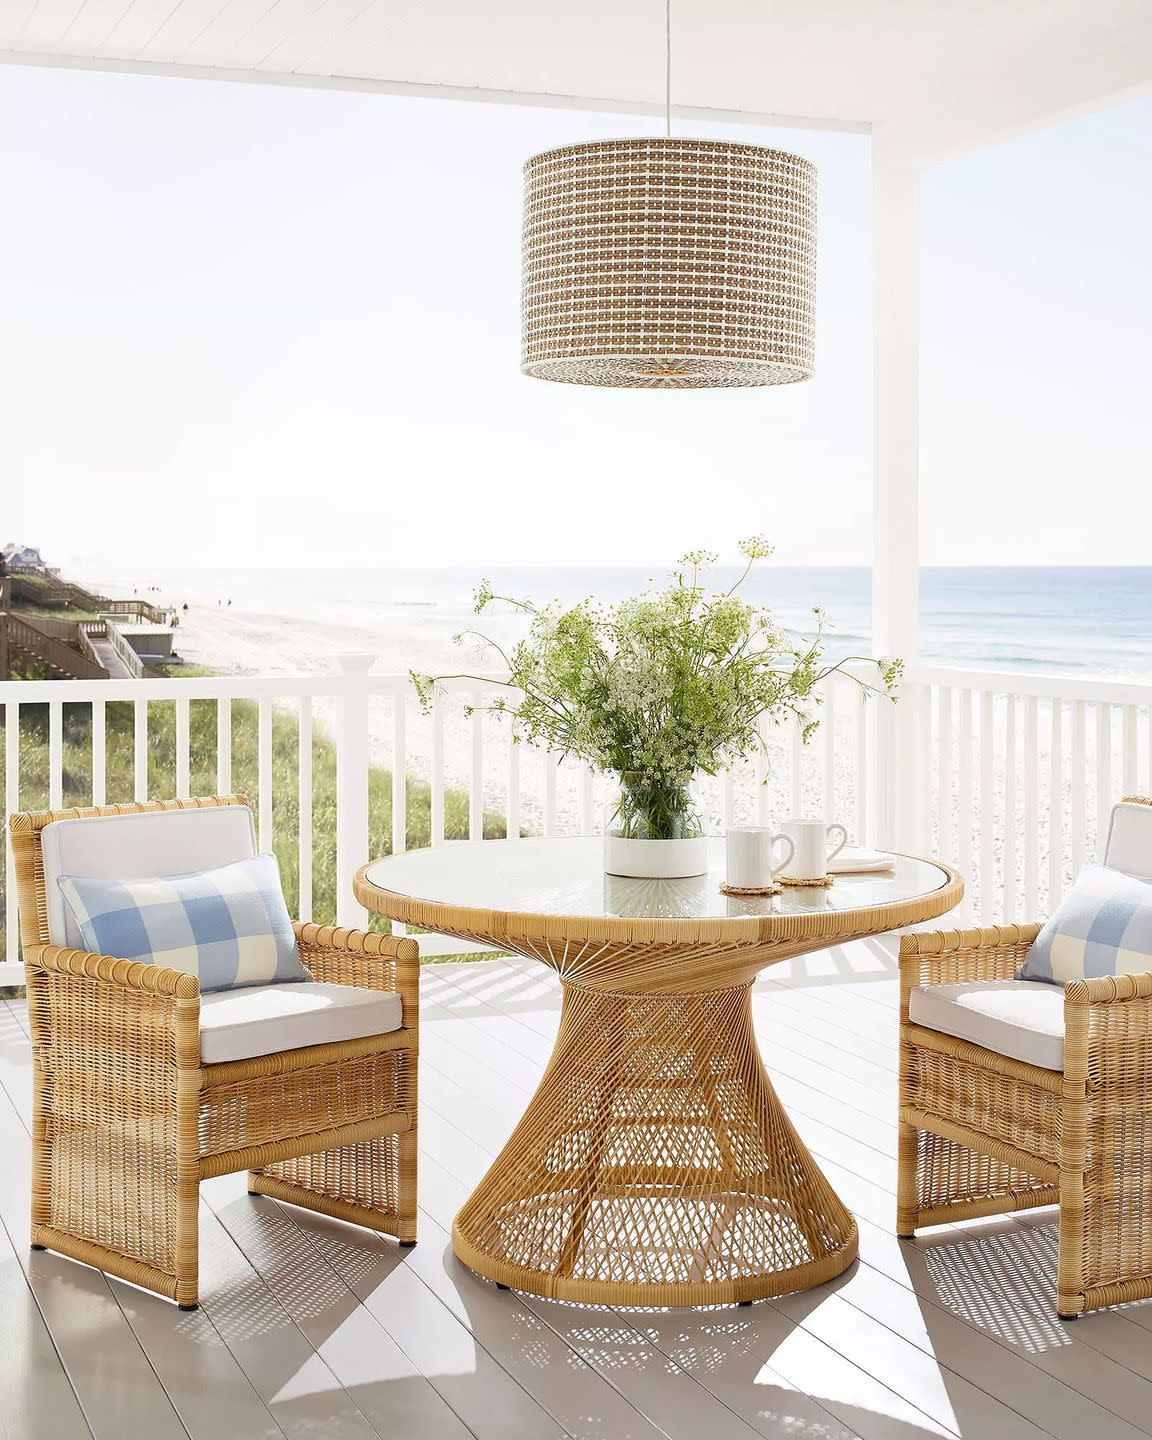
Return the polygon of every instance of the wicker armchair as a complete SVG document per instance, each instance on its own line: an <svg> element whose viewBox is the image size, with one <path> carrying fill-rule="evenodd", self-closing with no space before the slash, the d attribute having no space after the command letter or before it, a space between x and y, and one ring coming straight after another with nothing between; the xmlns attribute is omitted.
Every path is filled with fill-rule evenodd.
<svg viewBox="0 0 1152 1440"><path fill-rule="evenodd" d="M1060 1316L1070 1320L1087 1310L1152 1296L1152 973L1073 981L1063 988L1063 1069L1034 1065L911 1021L909 1010L914 991L931 986L1012 979L1041 927L1029 924L907 935L901 940L901 1029L897 1233L909 1237L919 1228L1053 1204L1060 1206L1057 1306ZM1115 809L1105 860L1116 868L1152 874L1152 809L1134 810L1152 801L1129 799ZM1124 863L1136 850L1139 866Z"/></svg>
<svg viewBox="0 0 1152 1440"><path fill-rule="evenodd" d="M209 1064L201 1062L200 991L194 975L92 954L51 943L41 837L50 821L241 805L243 796L12 815L11 820L34 1057L32 1241L35 1248L50 1248L195 1308L198 1300L198 1192L201 1179L247 1169L248 1189L390 1234L409 1245L416 1239L418 948L414 940L307 924L295 925L301 958L321 984L398 993L403 1007L399 1029Z"/></svg>

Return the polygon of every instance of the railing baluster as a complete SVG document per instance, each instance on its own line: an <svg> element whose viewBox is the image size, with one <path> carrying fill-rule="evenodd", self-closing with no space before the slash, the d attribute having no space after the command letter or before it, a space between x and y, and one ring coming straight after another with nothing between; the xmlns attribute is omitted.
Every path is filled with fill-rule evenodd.
<svg viewBox="0 0 1152 1440"><path fill-rule="evenodd" d="M767 781L767 753L764 745L765 729L764 715L760 715L755 723L759 742L755 757L754 768L756 791L755 822L758 826L765 827L769 824L769 798Z"/></svg>
<svg viewBox="0 0 1152 1440"><path fill-rule="evenodd" d="M522 820L521 805L521 746L516 739L514 721L508 719L508 767L506 825L507 838L517 840L521 837Z"/></svg>
<svg viewBox="0 0 1152 1440"><path fill-rule="evenodd" d="M1064 811L1065 807L1063 753L1063 701L1054 695L1050 702L1051 747L1050 751L1049 814L1049 849L1048 888L1046 912L1050 914L1060 899L1064 884Z"/></svg>
<svg viewBox="0 0 1152 1440"><path fill-rule="evenodd" d="M936 779L938 843L938 852L945 860L953 860L957 853L954 801L952 781L953 749L953 692L950 686L940 686L937 695L938 725L936 767Z"/></svg>
<svg viewBox="0 0 1152 1440"><path fill-rule="evenodd" d="M803 814L803 754L802 731L799 719L793 716L790 722L790 807L790 815L795 818L800 818Z"/></svg>
<svg viewBox="0 0 1152 1440"><path fill-rule="evenodd" d="M957 851L959 868L965 876L971 875L973 858L973 798L972 765L973 738L972 725L973 691L962 688L957 693L958 714L957 735L957 770L958 816Z"/></svg>
<svg viewBox="0 0 1152 1440"><path fill-rule="evenodd" d="M216 735L217 751L216 782L217 794L224 796L232 793L232 722L231 699L224 697L219 697L216 702Z"/></svg>
<svg viewBox="0 0 1152 1440"><path fill-rule="evenodd" d="M392 819L391 854L402 854L407 848L407 751L406 729L408 698L408 688L394 691L393 697L392 790Z"/></svg>
<svg viewBox="0 0 1152 1440"><path fill-rule="evenodd" d="M585 835L594 835L596 828L595 805L595 777L591 767L584 766L582 778L582 799L581 803L582 821L582 830Z"/></svg>
<svg viewBox="0 0 1152 1440"><path fill-rule="evenodd" d="M178 696L175 703L176 795L178 799L188 799L190 795L190 723L189 700L183 696Z"/></svg>
<svg viewBox="0 0 1152 1440"><path fill-rule="evenodd" d="M482 839L484 827L484 756L483 713L480 708L482 697L475 693L471 698L472 712L470 720L471 742L471 768L469 790L469 838L474 841Z"/></svg>
<svg viewBox="0 0 1152 1440"><path fill-rule="evenodd" d="M7 823L8 817L20 810L20 704L14 700L8 700L4 706L5 728L5 793L6 821L5 826L6 884L5 963L15 965L19 958L19 936L16 880L14 854Z"/></svg>
<svg viewBox="0 0 1152 1440"><path fill-rule="evenodd" d="M273 845L272 828L272 744L272 701L266 697L261 697L258 706L258 830L260 849L269 851Z"/></svg>
<svg viewBox="0 0 1152 1440"><path fill-rule="evenodd" d="M63 789L62 785L63 761L62 701L52 699L49 703L49 808L54 810L61 809L63 802Z"/></svg>
<svg viewBox="0 0 1152 1440"><path fill-rule="evenodd" d="M995 728L994 694L986 690L980 694L979 715L979 795L978 799L979 855L979 912L990 924L993 919L996 901L994 837L995 825L995 799L994 784L995 758L994 732Z"/></svg>
<svg viewBox="0 0 1152 1440"><path fill-rule="evenodd" d="M1085 826L1086 818L1086 707L1084 700L1076 700L1073 705L1073 741L1071 767L1071 808L1070 821L1073 876L1078 875L1084 864L1086 848Z"/></svg>
<svg viewBox="0 0 1152 1440"><path fill-rule="evenodd" d="M312 696L304 693L299 698L298 721L298 865L299 887L298 907L301 920L310 920L313 909L313 792L312 767L313 727Z"/></svg>
<svg viewBox="0 0 1152 1440"><path fill-rule="evenodd" d="M1098 702L1096 706L1096 827L1095 832L1097 857L1102 860L1108 820L1113 802L1112 789L1112 705Z"/></svg>
<svg viewBox="0 0 1152 1440"><path fill-rule="evenodd" d="M916 809L918 820L918 848L925 854L935 853L934 846L933 819L934 815L931 771L935 754L936 723L930 686L918 685L916 689L918 700L916 723L918 742L916 783L919 787L919 799Z"/></svg>
<svg viewBox="0 0 1152 1440"><path fill-rule="evenodd" d="M837 689L836 680L833 675L825 681L823 688L823 703L821 719L821 727L823 747L823 808L824 818L829 821L836 820L836 799L835 788L836 766L836 699Z"/></svg>
<svg viewBox="0 0 1152 1440"><path fill-rule="evenodd" d="M94 699L91 703L91 747L92 805L97 806L106 805L106 705L103 699Z"/></svg>
<svg viewBox="0 0 1152 1440"><path fill-rule="evenodd" d="M721 833L726 832L729 827L734 824L734 813L735 791L734 779L730 769L725 769L720 778L720 825Z"/></svg>
<svg viewBox="0 0 1152 1440"><path fill-rule="evenodd" d="M557 834L557 787L559 756L549 750L543 757L545 792L543 818L545 836L551 836Z"/></svg>
<svg viewBox="0 0 1152 1440"><path fill-rule="evenodd" d="M1016 698L1008 693L1005 697L1005 752L1002 909L1004 921L1017 922L1017 838L1018 834L1017 791L1018 772L1016 726Z"/></svg>
<svg viewBox="0 0 1152 1440"><path fill-rule="evenodd" d="M341 703L336 759L337 804L336 827L336 917L338 925L364 929L368 921L367 909L354 897L353 882L355 871L369 859L369 819L368 796L369 768L369 672L374 662L373 655L356 653L339 656ZM268 833L271 839L271 786L269 782L267 823ZM271 751L271 713L269 700L268 750Z"/></svg>
<svg viewBox="0 0 1152 1440"><path fill-rule="evenodd" d="M864 846L870 842L868 794L870 775L868 740L868 714L866 693L860 688L857 698L856 713L856 758L854 783L855 799L855 827L857 844Z"/></svg>
<svg viewBox="0 0 1152 1440"><path fill-rule="evenodd" d="M1125 796L1133 794L1138 787L1137 768L1137 742L1139 715L1137 706L1129 704L1123 708L1122 773L1122 789Z"/></svg>
<svg viewBox="0 0 1152 1440"><path fill-rule="evenodd" d="M1039 913L1039 854L1040 838L1038 822L1039 802L1038 700L1034 695L1025 698L1023 749L1024 753L1023 820L1023 920L1033 921Z"/></svg>
<svg viewBox="0 0 1152 1440"><path fill-rule="evenodd" d="M137 803L147 802L149 785L148 768L148 700L135 700L133 711L133 740L134 798Z"/></svg>
<svg viewBox="0 0 1152 1440"><path fill-rule="evenodd" d="M433 847L444 843L444 729L443 698L438 688L432 701L431 728L430 822L430 842Z"/></svg>

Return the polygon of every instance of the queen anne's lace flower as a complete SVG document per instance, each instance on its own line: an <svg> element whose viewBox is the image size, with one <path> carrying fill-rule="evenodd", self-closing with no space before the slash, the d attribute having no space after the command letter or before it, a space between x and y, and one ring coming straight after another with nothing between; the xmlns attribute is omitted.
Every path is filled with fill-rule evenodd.
<svg viewBox="0 0 1152 1440"><path fill-rule="evenodd" d="M577 758L622 778L620 822L625 833L663 838L692 831L690 781L699 772L714 774L739 758L765 748L759 722L795 716L806 741L818 726L816 685L843 664L821 666L824 613L815 609L815 637L797 642L775 623L769 611L741 600L737 593L755 562L773 553L764 537L752 537L738 547L748 562L738 582L725 593L710 591L700 582L699 571L717 558L703 549L688 553L665 586L605 607L590 599L568 608L509 599L528 618L528 634L508 654L493 645L508 666L510 695L486 707L514 717L514 737ZM889 659L876 662L879 684L865 688L891 694L899 677L902 662ZM437 676L411 675L422 706L430 706ZM475 594L477 613L499 598L485 580Z"/></svg>

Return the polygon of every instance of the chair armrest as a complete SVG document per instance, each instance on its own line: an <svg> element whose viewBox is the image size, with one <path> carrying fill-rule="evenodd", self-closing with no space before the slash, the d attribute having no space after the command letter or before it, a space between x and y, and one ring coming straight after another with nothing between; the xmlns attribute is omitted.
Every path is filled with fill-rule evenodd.
<svg viewBox="0 0 1152 1440"><path fill-rule="evenodd" d="M1118 1088L1126 1093L1144 1095L1152 1086L1152 973L1137 973L1070 981L1064 986L1065 1012L1065 1080L1087 1087L1089 1095Z"/></svg>
<svg viewBox="0 0 1152 1440"><path fill-rule="evenodd" d="M418 946L415 940L386 933L369 932L297 922L294 927L301 959L318 981L395 992L401 995L405 1027L414 1030L418 1024L420 963Z"/></svg>
<svg viewBox="0 0 1152 1440"><path fill-rule="evenodd" d="M154 965L44 944L26 946L29 1012L34 1045L51 1057L52 1074L62 1078L69 1071L76 1087L98 1085L128 1098L134 1091L175 1094L177 1073L199 1070L199 982L196 976ZM137 1100L126 1098L123 1102L131 1108Z"/></svg>
<svg viewBox="0 0 1152 1440"><path fill-rule="evenodd" d="M199 995L199 984L195 975L155 965L45 944L25 946L25 962L27 966L62 975L81 977L152 995L165 995L183 999L193 999Z"/></svg>
<svg viewBox="0 0 1152 1440"><path fill-rule="evenodd" d="M1042 927L1038 923L1003 925L962 930L913 933L902 936L900 946L901 1016L907 1022L909 996L912 990L928 985L1013 978Z"/></svg>
<svg viewBox="0 0 1152 1440"><path fill-rule="evenodd" d="M1065 1005L1095 1005L1123 1003L1137 999L1152 998L1152 972L1100 977L1071 981L1065 985Z"/></svg>

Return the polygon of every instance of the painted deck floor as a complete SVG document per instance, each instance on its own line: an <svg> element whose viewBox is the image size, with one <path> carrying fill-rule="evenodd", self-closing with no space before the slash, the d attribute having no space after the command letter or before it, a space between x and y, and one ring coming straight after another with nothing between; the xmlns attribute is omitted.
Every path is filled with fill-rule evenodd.
<svg viewBox="0 0 1152 1440"><path fill-rule="evenodd" d="M426 967L423 985L421 1243L408 1253L367 1232L247 1194L241 1174L202 1187L202 1309L194 1315L64 1258L27 1250L29 1055L23 1005L0 1001L0 1349L0 1436L22 1440L321 1437L337 1440L543 1440L564 1436L601 1440L746 1440L757 1435L802 1440L911 1440L937 1435L999 1440L1131 1440L1152 1434L1152 1303L1094 1314L1067 1328L1054 1318L1055 1212L945 1229L912 1244L893 1238L896 976L890 949L874 941L794 962L761 978L756 991L757 1027L773 1078L802 1135L860 1221L862 1261L842 1278L817 1290L748 1308L614 1313L499 1292L456 1262L447 1244L450 1219L514 1123L546 1059L558 1017L558 985L543 967L508 961Z"/></svg>

